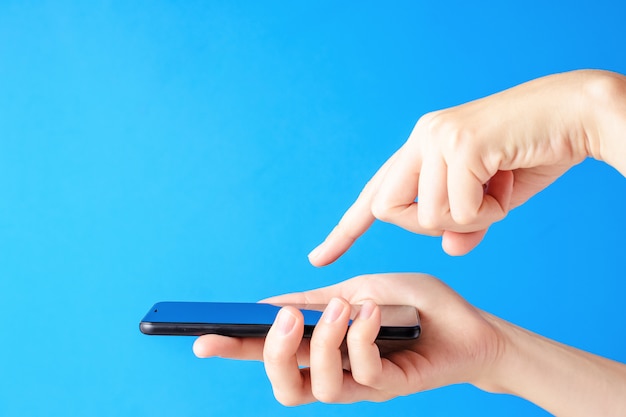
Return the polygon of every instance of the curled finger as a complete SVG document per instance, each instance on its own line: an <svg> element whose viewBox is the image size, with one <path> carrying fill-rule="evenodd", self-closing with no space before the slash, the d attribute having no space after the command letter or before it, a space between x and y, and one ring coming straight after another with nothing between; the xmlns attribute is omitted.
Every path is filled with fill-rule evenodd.
<svg viewBox="0 0 626 417"><path fill-rule="evenodd" d="M380 398L388 398L409 393L410 389L407 378L407 372L395 363L386 358L381 356L381 352L376 342L381 322L381 315L380 308L372 301L366 301L362 306L359 314L349 330L347 338L352 374L354 380L362 386L367 387Z"/></svg>
<svg viewBox="0 0 626 417"><path fill-rule="evenodd" d="M351 307L345 300L338 298L333 298L327 306L312 335L310 349L311 371L311 386L313 394L317 399L323 402L338 402L342 396L344 380L344 366L342 358L341 346L345 336L350 316Z"/></svg>
<svg viewBox="0 0 626 417"><path fill-rule="evenodd" d="M307 370L300 370L297 357L297 353L302 340L304 326L302 313L293 307L285 307L280 310L274 323L267 335L263 352L263 357L267 375L271 383L276 399L284 405L295 405L307 403L314 400L311 394L310 381Z"/></svg>

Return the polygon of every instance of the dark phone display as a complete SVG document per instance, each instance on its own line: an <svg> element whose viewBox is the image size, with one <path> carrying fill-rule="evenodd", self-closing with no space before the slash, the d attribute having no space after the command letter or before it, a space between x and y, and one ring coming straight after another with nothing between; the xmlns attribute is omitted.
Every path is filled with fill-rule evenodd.
<svg viewBox="0 0 626 417"><path fill-rule="evenodd" d="M266 335L282 305L254 303L170 302L161 302L154 305L142 320L140 328L143 333L154 335L199 335L212 333L238 337L262 337ZM421 330L417 311L414 307L406 306L381 306L381 330L379 334L379 339L413 339L419 336ZM319 320L325 307L324 305L295 305L302 311L305 321L305 337L310 337L315 325ZM361 306L352 305L351 319L355 318Z"/></svg>

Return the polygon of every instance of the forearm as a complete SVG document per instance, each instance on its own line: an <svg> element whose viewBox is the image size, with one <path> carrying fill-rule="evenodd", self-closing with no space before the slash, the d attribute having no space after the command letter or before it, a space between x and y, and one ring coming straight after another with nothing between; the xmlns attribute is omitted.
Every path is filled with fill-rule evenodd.
<svg viewBox="0 0 626 417"><path fill-rule="evenodd" d="M492 375L492 383L489 387L491 391L516 395L532 402L557 416L626 416L626 365L561 344L520 328L497 318L489 318L501 332L504 341L495 370Z"/></svg>
<svg viewBox="0 0 626 417"><path fill-rule="evenodd" d="M588 71L583 94L586 104L583 117L585 126L588 146L588 153L596 159L604 161L619 171L622 175L626 176L626 76L616 73L604 71Z"/></svg>

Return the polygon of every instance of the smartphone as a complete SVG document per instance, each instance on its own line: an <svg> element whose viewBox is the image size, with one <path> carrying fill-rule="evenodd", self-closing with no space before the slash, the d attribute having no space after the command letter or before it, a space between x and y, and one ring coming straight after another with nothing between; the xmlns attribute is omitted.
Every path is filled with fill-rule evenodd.
<svg viewBox="0 0 626 417"><path fill-rule="evenodd" d="M197 336L207 334L216 334L234 337L265 337L275 319L278 312L283 305L260 303L189 302L158 302L150 309L140 323L140 332L150 335L186 335ZM403 340L416 339L421 333L420 319L417 309L411 306L391 305L381 305L381 326L377 339L382 340ZM305 323L304 337L310 337L326 305L293 305L302 311ZM352 305L350 324L360 310L360 305Z"/></svg>

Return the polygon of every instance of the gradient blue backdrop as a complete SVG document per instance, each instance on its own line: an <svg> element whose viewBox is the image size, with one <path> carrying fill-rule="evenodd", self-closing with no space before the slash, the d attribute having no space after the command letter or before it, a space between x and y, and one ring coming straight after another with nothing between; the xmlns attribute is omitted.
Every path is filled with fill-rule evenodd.
<svg viewBox="0 0 626 417"><path fill-rule="evenodd" d="M624 265L626 218L626 179L600 162L586 161L492 229L483 244L468 256L453 259L441 252L439 239L416 236L379 222L336 264L320 270L309 265L305 255L325 236L380 164L403 143L421 113L477 98L545 74L579 68L604 68L626 73L626 8L617 1L557 2L528 0L508 2L247 2L101 1L79 2L1 1L0 10L0 416L215 416L230 415L309 416L313 415L542 416L547 414L525 400L482 392L470 386L455 386L379 404L280 406L273 398L261 364L194 358L190 338L153 338L138 333L138 322L152 302L163 299L254 301L268 295L326 285L363 273L391 271L423 271L439 276L477 306L547 336L620 361L626 361L626 323Z"/></svg>

